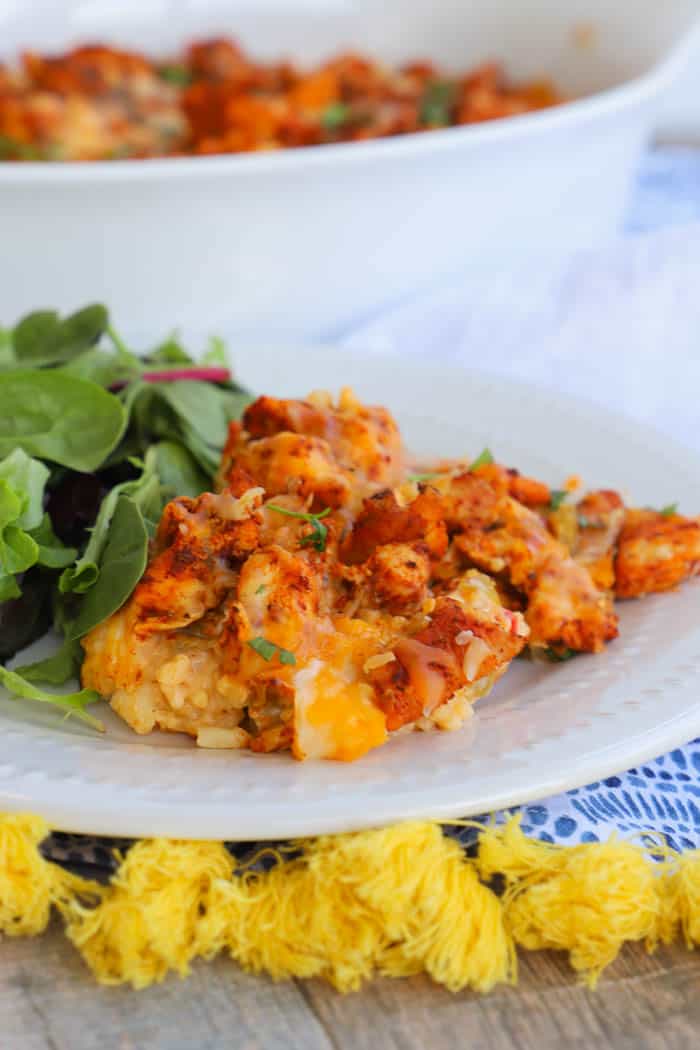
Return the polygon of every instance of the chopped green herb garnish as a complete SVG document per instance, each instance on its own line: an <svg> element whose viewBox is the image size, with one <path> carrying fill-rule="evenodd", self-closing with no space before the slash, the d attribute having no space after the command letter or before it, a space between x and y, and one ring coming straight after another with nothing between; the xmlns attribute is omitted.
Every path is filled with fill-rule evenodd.
<svg viewBox="0 0 700 1050"><path fill-rule="evenodd" d="M657 513L665 517L670 517L678 513L678 501L660 508L656 508L648 505L643 508L646 510L655 513Z"/></svg>
<svg viewBox="0 0 700 1050"><path fill-rule="evenodd" d="M22 142L5 135L0 135L0 160L18 160L37 161L57 159L58 153L54 146L41 146Z"/></svg>
<svg viewBox="0 0 700 1050"><path fill-rule="evenodd" d="M295 518L307 521L312 525L312 532L300 540L301 547L312 546L319 552L325 552L328 529L321 520L331 514L331 508L326 508L318 514L294 511L277 505L268 504L268 509Z"/></svg>
<svg viewBox="0 0 700 1050"><path fill-rule="evenodd" d="M469 471L472 472L483 466L491 464L494 462L494 458L489 448L485 448L474 461L473 460L469 467Z"/></svg>
<svg viewBox="0 0 700 1050"><path fill-rule="evenodd" d="M276 654L280 663L286 665L296 665L296 658L294 653L275 644L262 636L259 636L249 640L247 644L260 656L267 662L271 661Z"/></svg>
<svg viewBox="0 0 700 1050"><path fill-rule="evenodd" d="M177 86L186 87L191 83L193 78L191 72L186 67L176 64L161 67L158 72L160 78L168 82Z"/></svg>
<svg viewBox="0 0 700 1050"><path fill-rule="evenodd" d="M603 529L606 527L604 523L590 518L585 515L578 515L577 522L579 529L585 529L589 528L596 529Z"/></svg>
<svg viewBox="0 0 700 1050"><path fill-rule="evenodd" d="M330 132L337 130L347 121L351 111L349 106L342 102L334 102L325 109L321 117L321 122L324 128Z"/></svg>
<svg viewBox="0 0 700 1050"><path fill-rule="evenodd" d="M549 510L555 511L559 509L566 499L568 494L566 490L556 490L554 489L550 491L550 495Z"/></svg>
<svg viewBox="0 0 700 1050"><path fill-rule="evenodd" d="M266 588L266 584L262 584L255 590L255 595L259 595L265 592Z"/></svg>
<svg viewBox="0 0 700 1050"><path fill-rule="evenodd" d="M544 657L551 662L564 662L569 660L578 655L576 651L570 648L556 649L550 647L542 650Z"/></svg>
<svg viewBox="0 0 700 1050"><path fill-rule="evenodd" d="M134 149L129 145L125 143L118 146L109 152L108 159L116 160L129 158L134 156Z"/></svg>
<svg viewBox="0 0 700 1050"><path fill-rule="evenodd" d="M439 475L439 472L433 471L434 472L417 473L408 475L406 479L409 482L415 482L417 483L427 481Z"/></svg>
<svg viewBox="0 0 700 1050"><path fill-rule="evenodd" d="M301 547L313 546L318 552L324 552L326 548L327 532L327 527L317 518L313 518L310 522L312 529L311 533L301 538L300 543Z"/></svg>
<svg viewBox="0 0 700 1050"><path fill-rule="evenodd" d="M427 84L420 106L420 119L423 124L434 126L444 126L450 123L455 94L455 84L448 81L433 81Z"/></svg>

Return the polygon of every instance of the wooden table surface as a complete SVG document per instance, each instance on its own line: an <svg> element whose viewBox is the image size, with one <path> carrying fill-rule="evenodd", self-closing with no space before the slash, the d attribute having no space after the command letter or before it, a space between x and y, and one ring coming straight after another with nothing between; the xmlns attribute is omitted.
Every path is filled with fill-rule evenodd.
<svg viewBox="0 0 700 1050"><path fill-rule="evenodd" d="M700 953L689 953L682 948L664 949L652 957L636 946L626 949L592 994L578 986L563 958L552 952L522 956L520 988L498 988L490 996L452 995L425 979L377 980L358 993L342 996L321 981L277 983L244 974L226 958L196 965L187 981L175 977L145 992L95 986L79 957L56 928L37 940L0 941L0 1049L5 1050L251 1050L444 1050L462 1046L471 1050L578 1050L584 1048L634 1050L682 1050L700 1047Z"/></svg>

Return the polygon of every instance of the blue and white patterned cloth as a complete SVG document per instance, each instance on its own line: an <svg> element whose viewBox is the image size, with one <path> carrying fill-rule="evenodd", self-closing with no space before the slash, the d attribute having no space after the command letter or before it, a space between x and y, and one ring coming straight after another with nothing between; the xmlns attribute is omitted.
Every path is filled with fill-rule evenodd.
<svg viewBox="0 0 700 1050"><path fill-rule="evenodd" d="M700 151L676 148L654 151L645 157L632 198L622 235L607 247L573 261L560 273L505 272L481 281L476 274L419 300L407 303L347 334L344 344L362 350L456 360L482 368L485 355L493 372L523 378L603 402L651 424L700 451L698 400L700 389ZM700 848L700 739L635 769L523 808L523 830L541 840L569 844L606 839L614 830L624 835L651 830L663 833L672 847Z"/></svg>
<svg viewBox="0 0 700 1050"><path fill-rule="evenodd" d="M683 747L626 772L523 808L522 828L527 833L544 841L571 844L604 840L614 831L626 836L651 830L663 833L669 845L676 849L696 848L700 846L700 738Z"/></svg>

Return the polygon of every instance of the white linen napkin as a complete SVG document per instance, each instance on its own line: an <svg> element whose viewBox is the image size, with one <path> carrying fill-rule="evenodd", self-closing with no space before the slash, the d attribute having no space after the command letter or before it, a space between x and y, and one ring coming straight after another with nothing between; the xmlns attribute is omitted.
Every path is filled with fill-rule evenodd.
<svg viewBox="0 0 700 1050"><path fill-rule="evenodd" d="M610 244L576 259L556 275L505 266L497 277L473 275L395 308L344 334L342 344L360 350L450 361L583 396L630 415L700 450L700 152L664 149L646 157L631 203L625 230Z"/></svg>

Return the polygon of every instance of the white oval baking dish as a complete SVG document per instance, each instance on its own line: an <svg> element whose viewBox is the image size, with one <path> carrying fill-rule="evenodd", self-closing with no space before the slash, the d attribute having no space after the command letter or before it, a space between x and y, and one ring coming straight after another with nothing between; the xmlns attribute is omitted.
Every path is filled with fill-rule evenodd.
<svg viewBox="0 0 700 1050"><path fill-rule="evenodd" d="M5 55L24 47L58 49L79 41L101 39L162 53L195 36L227 31L260 57L287 54L307 63L349 46L395 61L424 55L458 70L496 56L514 76L549 75L576 101L550 110L490 123L377 141L233 156L76 164L0 164L0 226L4 248L0 279L0 319L8 322L26 310L51 303L67 309L93 299L106 300L131 335L156 336L176 324L257 337L330 337L348 323L461 269L502 266L503 261L527 255L535 266L559 265L564 257L612 232L619 222L639 152L653 128L657 109L691 55L698 4L693 0L611 2L601 0L389 0L258 0L241 3L202 0L76 1L37 0L28 6L0 3L0 37Z"/></svg>

